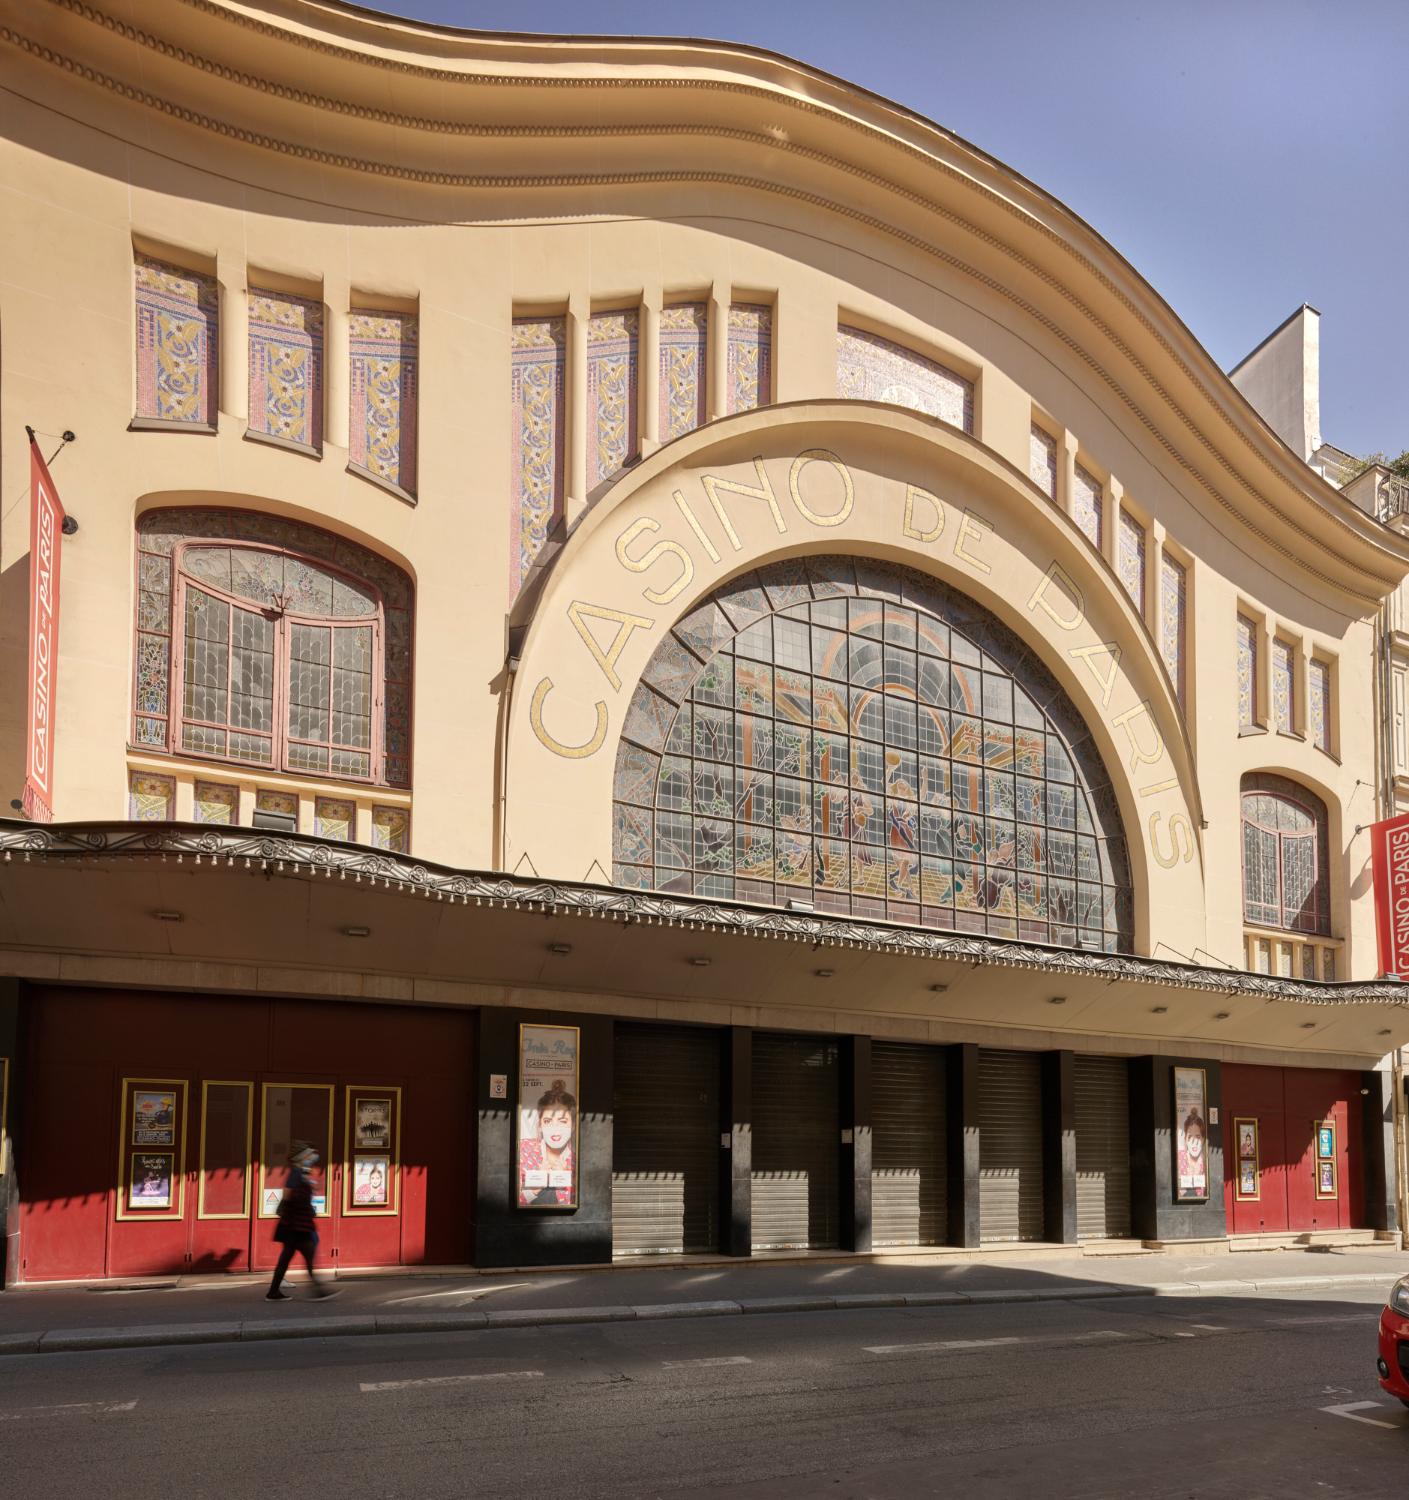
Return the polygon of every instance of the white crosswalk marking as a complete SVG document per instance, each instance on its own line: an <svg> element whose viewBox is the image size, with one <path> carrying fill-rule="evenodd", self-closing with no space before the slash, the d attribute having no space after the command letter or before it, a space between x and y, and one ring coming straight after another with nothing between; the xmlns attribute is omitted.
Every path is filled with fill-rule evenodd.
<svg viewBox="0 0 1409 1500"><path fill-rule="evenodd" d="M711 1357L663 1362L663 1369L699 1368L717 1367L752 1364L752 1359L744 1356L729 1356L727 1357Z"/></svg>
<svg viewBox="0 0 1409 1500"><path fill-rule="evenodd" d="M0 1412L0 1421L11 1421L50 1416L67 1416L88 1413L106 1414L131 1411L137 1406L136 1399L123 1402L109 1401L85 1402L33 1407L10 1411Z"/></svg>
<svg viewBox="0 0 1409 1500"><path fill-rule="evenodd" d="M415 1388L445 1386L476 1382L526 1380L543 1378L543 1372L536 1370L462 1374L458 1375L377 1382L364 1382L359 1385L362 1393L377 1393Z"/></svg>

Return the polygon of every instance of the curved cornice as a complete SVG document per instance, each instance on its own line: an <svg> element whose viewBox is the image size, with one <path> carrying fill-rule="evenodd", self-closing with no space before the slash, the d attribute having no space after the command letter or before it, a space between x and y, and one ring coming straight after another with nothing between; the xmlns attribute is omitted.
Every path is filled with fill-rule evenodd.
<svg viewBox="0 0 1409 1500"><path fill-rule="evenodd" d="M1319 982L1103 953L818 914L803 914L701 898L679 897L572 882L554 882L433 865L388 852L315 837L275 836L256 830L193 824L112 822L41 825L0 818L0 865L52 862L81 866L156 860L303 878L348 880L411 898L657 926L674 926L738 937L857 949L923 959L957 960L975 966L1038 970L1065 976L1089 975L1110 981L1160 985L1177 990L1323 1006L1376 1003L1402 1007L1409 1003L1409 989L1395 981Z"/></svg>
<svg viewBox="0 0 1409 1500"><path fill-rule="evenodd" d="M986 287L1065 346L1206 498L1249 528L1259 543L1301 571L1369 606L1384 596L1409 569L1409 543L1368 518L1282 444L1148 283L1078 216L997 160L917 114L803 64L755 48L679 39L534 37L445 29L315 0L275 0L258 8L231 0L186 0L162 13L164 36L151 31L149 7L109 0L107 10L84 0L0 0L14 22L0 27L5 43L141 107L247 147L361 177L438 189L572 192L609 187L649 189L683 183L736 188L785 198L890 237ZM420 154L440 162L439 138L584 143L674 141L706 162L712 142L796 166L791 172L713 170L685 160L657 170L460 173L417 163L413 149L377 156L365 150L368 126L428 142ZM305 131L267 129L270 99L305 116ZM966 239L1007 268L992 276L961 250ZM352 188L340 206L373 213L367 189ZM749 102L748 126L722 118L731 99ZM544 120L544 89L556 92L558 112L581 117ZM948 245L923 230L932 218L949 225ZM310 52L320 60L318 89L305 87ZM845 201L848 181L862 202ZM754 127L771 116L789 124Z"/></svg>

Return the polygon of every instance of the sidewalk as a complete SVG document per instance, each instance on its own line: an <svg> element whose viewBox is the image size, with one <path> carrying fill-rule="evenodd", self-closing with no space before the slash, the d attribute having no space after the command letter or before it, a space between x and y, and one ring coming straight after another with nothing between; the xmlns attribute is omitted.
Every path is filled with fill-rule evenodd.
<svg viewBox="0 0 1409 1500"><path fill-rule="evenodd" d="M11 1289L0 1296L0 1355L291 1338L393 1334L888 1306L932 1306L1106 1297L1265 1294L1389 1286L1409 1269L1409 1252L1279 1250L1237 1256L1164 1252L1129 1256L985 1257L981 1260L957 1260L921 1253L852 1260L824 1258L532 1272L344 1273L336 1300L314 1301L302 1277L289 1277L290 1302L267 1302L265 1276L179 1279L154 1286L129 1283Z"/></svg>

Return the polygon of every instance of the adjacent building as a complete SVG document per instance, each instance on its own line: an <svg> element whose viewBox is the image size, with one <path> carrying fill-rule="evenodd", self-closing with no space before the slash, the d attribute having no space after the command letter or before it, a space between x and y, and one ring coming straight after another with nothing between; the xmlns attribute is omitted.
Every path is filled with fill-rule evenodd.
<svg viewBox="0 0 1409 1500"><path fill-rule="evenodd" d="M1138 272L1063 204L946 129L791 59L744 47L681 40L541 38L447 31L314 0L269 7L1 1L0 314L0 769L18 812L0 826L0 1056L6 1058L7 1279L34 1281L267 1266L285 1159L299 1141L320 1152L325 1250L338 1265L582 1263L638 1254L1140 1240L1225 1247L1287 1236L1385 1237L1397 1231L1390 1052L1409 1039L1399 983L1378 978L1366 835L1385 776L1376 639L1409 570L1409 542L1287 449ZM29 795L29 427L74 529L62 536L50 796Z"/></svg>

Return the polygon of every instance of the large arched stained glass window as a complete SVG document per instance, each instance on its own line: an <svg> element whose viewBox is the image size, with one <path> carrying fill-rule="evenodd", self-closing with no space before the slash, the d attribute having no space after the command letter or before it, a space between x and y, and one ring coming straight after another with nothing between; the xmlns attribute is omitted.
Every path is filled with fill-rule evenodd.
<svg viewBox="0 0 1409 1500"><path fill-rule="evenodd" d="M650 661L628 711L615 769L614 876L620 885L778 905L794 902L833 912L1112 951L1129 948L1131 884L1113 792L1084 725L1051 676L1013 633L969 599L916 572L841 556L773 565L724 585L677 624Z"/></svg>
<svg viewBox="0 0 1409 1500"><path fill-rule="evenodd" d="M1329 859L1326 804L1313 793L1289 779L1271 774L1248 774L1242 780L1243 877L1245 922L1329 936Z"/></svg>

